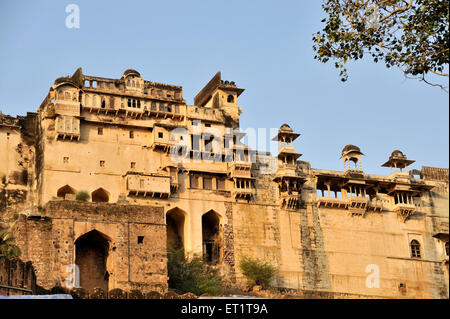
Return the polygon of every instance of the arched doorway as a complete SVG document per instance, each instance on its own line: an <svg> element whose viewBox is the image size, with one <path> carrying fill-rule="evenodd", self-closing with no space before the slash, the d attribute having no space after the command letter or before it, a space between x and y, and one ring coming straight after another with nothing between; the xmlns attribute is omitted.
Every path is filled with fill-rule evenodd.
<svg viewBox="0 0 450 319"><path fill-rule="evenodd" d="M76 194L76 190L70 186L68 185L66 185L58 189L57 193L57 197L64 199L66 199L65 198L67 194L71 194L75 195Z"/></svg>
<svg viewBox="0 0 450 319"><path fill-rule="evenodd" d="M106 262L108 255L110 238L97 230L93 230L79 237L75 242L76 257L75 262L79 268L80 282L80 286L90 292L93 288L99 287L108 292L108 286L109 274L106 266Z"/></svg>
<svg viewBox="0 0 450 319"><path fill-rule="evenodd" d="M92 202L109 202L109 192L102 188L100 188L92 192L91 196L92 200Z"/></svg>
<svg viewBox="0 0 450 319"><path fill-rule="evenodd" d="M173 208L166 213L167 235L167 248L178 249L184 248L185 240L186 215L185 212L178 208Z"/></svg>
<svg viewBox="0 0 450 319"><path fill-rule="evenodd" d="M211 210L202 216L202 233L203 255L204 260L208 263L212 264L216 264L221 263L222 259L223 243L223 234L222 227L220 221L220 215L215 212L216 211Z"/></svg>

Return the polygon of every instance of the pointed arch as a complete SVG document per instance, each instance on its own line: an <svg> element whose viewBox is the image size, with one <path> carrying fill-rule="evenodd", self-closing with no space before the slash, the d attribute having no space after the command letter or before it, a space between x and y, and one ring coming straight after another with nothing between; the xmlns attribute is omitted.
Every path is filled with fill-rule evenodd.
<svg viewBox="0 0 450 319"><path fill-rule="evenodd" d="M57 197L65 199L67 194L71 194L75 195L76 194L76 190L70 186L66 184L66 185L62 187L57 190Z"/></svg>
<svg viewBox="0 0 450 319"><path fill-rule="evenodd" d="M186 250L187 237L188 231L188 214L183 210L177 207L171 209L166 212L167 238L167 247L169 248L178 249L183 248Z"/></svg>
<svg viewBox="0 0 450 319"><path fill-rule="evenodd" d="M109 202L110 195L109 192L102 188L98 188L98 189L92 192L91 194L92 202Z"/></svg>
<svg viewBox="0 0 450 319"><path fill-rule="evenodd" d="M203 255L205 261L211 264L217 264L222 262L223 248L223 239L222 218L220 214L213 210L210 210L202 215L202 233Z"/></svg>
<svg viewBox="0 0 450 319"><path fill-rule="evenodd" d="M78 237L78 238L75 242L75 263L79 268L80 282L80 286L86 290L91 291L95 288L99 287L108 292L109 273L107 267L107 261L111 239L111 238L95 229L94 229Z"/></svg>

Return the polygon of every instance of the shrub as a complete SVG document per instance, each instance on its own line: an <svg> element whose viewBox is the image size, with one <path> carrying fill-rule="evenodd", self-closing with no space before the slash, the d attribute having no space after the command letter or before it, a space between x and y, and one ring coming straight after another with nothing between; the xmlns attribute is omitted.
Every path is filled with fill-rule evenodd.
<svg viewBox="0 0 450 319"><path fill-rule="evenodd" d="M168 263L169 287L180 291L183 293L190 292L197 295L208 294L213 296L218 295L222 292L222 277L219 275L218 270L203 262L202 258L198 257L197 256L191 259L186 259L184 253L183 249L175 250L169 247L168 254Z"/></svg>
<svg viewBox="0 0 450 319"><path fill-rule="evenodd" d="M10 236L10 232L8 231L4 231L0 232L0 255L2 255L9 259L15 258L20 256L21 252L19 248L15 245L13 244L14 240L14 238Z"/></svg>
<svg viewBox="0 0 450 319"><path fill-rule="evenodd" d="M88 201L90 197L89 193L86 191L78 191L76 195L75 199L81 201Z"/></svg>
<svg viewBox="0 0 450 319"><path fill-rule="evenodd" d="M270 287L270 282L276 271L276 267L270 264L269 262L261 260L257 258L252 258L247 256L243 256L240 261L239 266L243 273L247 279L247 283L249 287L253 287L255 285L259 285L265 288Z"/></svg>

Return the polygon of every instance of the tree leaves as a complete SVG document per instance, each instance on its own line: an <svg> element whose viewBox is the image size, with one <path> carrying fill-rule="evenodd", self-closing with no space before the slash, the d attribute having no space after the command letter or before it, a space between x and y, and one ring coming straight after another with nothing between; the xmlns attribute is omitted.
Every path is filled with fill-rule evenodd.
<svg viewBox="0 0 450 319"><path fill-rule="evenodd" d="M324 63L334 60L336 68L341 70L339 74L343 82L348 79L347 70L343 67L348 61L362 59L365 51L371 55L375 63L383 62L387 68L395 66L402 70L406 76L417 76L426 83L444 88L443 85L430 83L424 77L430 73L441 76L448 82L448 74L443 73L448 70L449 56L449 2L444 0L412 0L408 1L400 0L381 1L377 0L362 1L352 0L325 0L322 6L328 17L321 21L326 24L322 30L313 35L313 48L316 53L315 59Z"/></svg>

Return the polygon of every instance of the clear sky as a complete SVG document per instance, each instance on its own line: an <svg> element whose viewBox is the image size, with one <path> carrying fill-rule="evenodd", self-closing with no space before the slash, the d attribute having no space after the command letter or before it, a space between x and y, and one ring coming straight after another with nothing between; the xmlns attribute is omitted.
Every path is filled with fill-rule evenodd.
<svg viewBox="0 0 450 319"><path fill-rule="evenodd" d="M343 170L340 152L347 143L359 146L365 155L362 160L363 170L368 173L389 174L389 169L379 167L395 149L399 149L416 162L410 167L420 169L421 165L449 168L449 94L414 80L405 80L401 72L367 60L349 65L349 82L341 83L333 64L322 64L313 59L312 34L321 29L323 14L320 0L275 1L194 1L20 1L0 0L0 108L5 114L18 115L36 111L56 78L72 74L81 65L84 74L115 78L120 78L126 68L135 68L146 80L183 86L184 97L188 104L193 104L193 98L218 70L222 71L222 77L246 89L237 102L243 109L240 128L275 128L286 122L297 132L302 134L295 144L297 152L304 154L300 159L311 162L313 168ZM73 3L80 7L80 29L66 29L66 6Z"/></svg>

